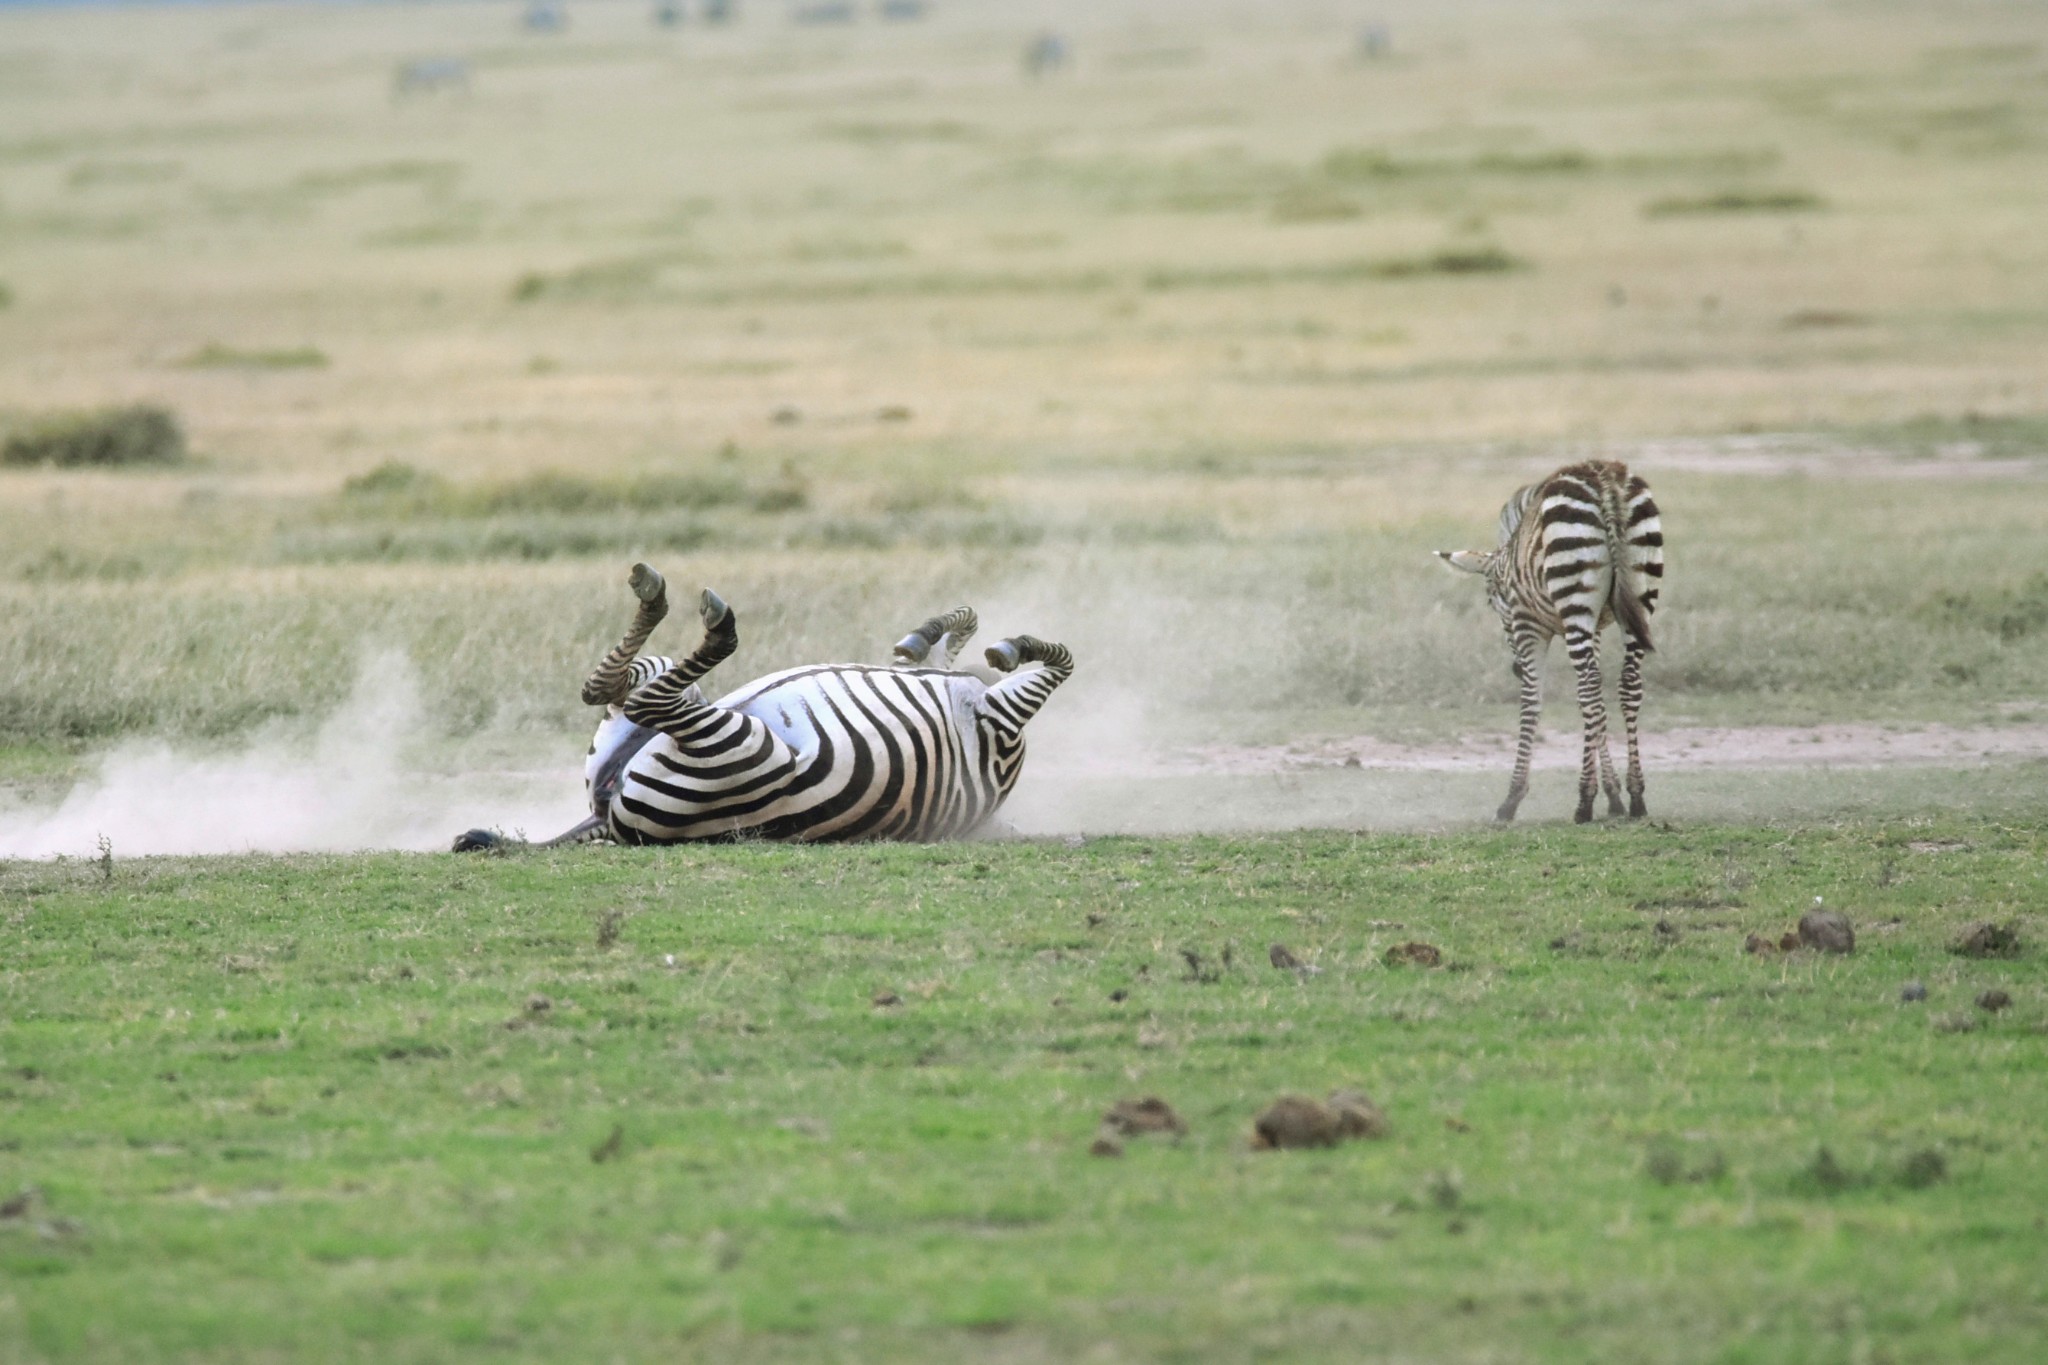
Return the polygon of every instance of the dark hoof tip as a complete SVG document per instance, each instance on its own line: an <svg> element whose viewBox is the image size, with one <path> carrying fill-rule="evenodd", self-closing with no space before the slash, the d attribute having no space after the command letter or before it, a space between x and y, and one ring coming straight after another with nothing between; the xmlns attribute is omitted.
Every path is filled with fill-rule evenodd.
<svg viewBox="0 0 2048 1365"><path fill-rule="evenodd" d="M472 829L457 836L453 842L451 851L459 853L466 852L491 851L501 848L504 842L501 836L485 829Z"/></svg>
<svg viewBox="0 0 2048 1365"><path fill-rule="evenodd" d="M1578 824L1590 823L1594 816L1590 804L1579 807L1576 811L1574 817L1574 822Z"/></svg>
<svg viewBox="0 0 2048 1365"><path fill-rule="evenodd" d="M1628 818L1635 820L1642 819L1647 816L1646 803L1639 797L1632 800L1628 812Z"/></svg>

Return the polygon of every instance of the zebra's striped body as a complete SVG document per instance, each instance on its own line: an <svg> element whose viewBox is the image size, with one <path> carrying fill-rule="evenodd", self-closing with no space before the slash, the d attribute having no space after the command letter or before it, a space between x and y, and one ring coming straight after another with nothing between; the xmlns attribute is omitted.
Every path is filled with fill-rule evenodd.
<svg viewBox="0 0 2048 1365"><path fill-rule="evenodd" d="M922 665L931 657L943 666L975 630L975 614L965 607L927 622L896 647L898 666L828 665L793 668L763 677L711 703L697 681L737 648L736 620L714 593L703 594L704 642L682 662L637 653L667 610L661 577L637 565L631 582L642 602L632 628L583 686L584 701L607 706L585 764L592 817L554 842L609 838L626 845L760 838L786 841L937 840L967 835L993 815L1016 785L1024 755L1024 727L1073 669L1069 651L1024 635L987 650L990 666L1007 674L1025 664L1039 665L990 684L969 673ZM494 838L473 830L456 847L490 846Z"/></svg>
<svg viewBox="0 0 2048 1365"><path fill-rule="evenodd" d="M1664 568L1660 514L1646 482L1618 462L1588 461L1563 467L1545 479L1518 490L1501 511L1498 547L1489 552L1437 552L1455 567L1484 575L1490 600L1504 624L1520 689L1521 717L1516 762L1508 796L1496 816L1511 821L1525 793L1541 700L1541 663L1551 638L1562 635L1576 674L1585 734L1576 820L1591 820L1595 790L1605 789L1610 814L1622 814L1621 792L1606 745L1606 714L1598 658L1598 634L1611 620L1620 626L1626 652L1618 691L1626 728L1628 815L1646 814L1638 741L1642 657L1652 649L1649 620L1657 605Z"/></svg>

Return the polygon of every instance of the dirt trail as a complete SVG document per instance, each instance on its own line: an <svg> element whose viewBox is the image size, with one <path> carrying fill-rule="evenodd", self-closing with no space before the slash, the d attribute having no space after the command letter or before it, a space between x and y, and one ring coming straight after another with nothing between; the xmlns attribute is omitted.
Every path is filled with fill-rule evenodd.
<svg viewBox="0 0 2048 1365"><path fill-rule="evenodd" d="M2018 724L1978 727L1923 725L1898 730L1871 724L1726 728L1706 727L1646 732L1641 741L1645 766L1663 770L1738 767L1809 768L1872 768L1903 764L1968 765L1984 761L2048 758L2048 724ZM1282 746L1210 746L1179 751L1159 759L1158 774L1197 773L1265 774L1348 767L1398 771L1505 771L1513 759L1513 734L1503 733L1434 744L1409 744L1359 737ZM1541 734L1532 761L1536 769L1577 769L1581 753L1577 732L1554 731ZM1618 734L1610 744L1619 761L1623 751Z"/></svg>

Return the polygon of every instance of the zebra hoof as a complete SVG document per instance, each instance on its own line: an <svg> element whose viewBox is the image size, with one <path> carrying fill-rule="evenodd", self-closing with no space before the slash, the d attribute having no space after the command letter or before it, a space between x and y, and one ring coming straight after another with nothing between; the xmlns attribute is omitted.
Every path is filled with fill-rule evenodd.
<svg viewBox="0 0 2048 1365"><path fill-rule="evenodd" d="M659 572L643 562L634 564L629 574L629 585L637 598L644 602L653 603L665 595L665 579Z"/></svg>
<svg viewBox="0 0 2048 1365"><path fill-rule="evenodd" d="M1593 818L1592 802L1588 799L1581 802L1574 814L1574 822L1578 824L1590 823Z"/></svg>
<svg viewBox="0 0 2048 1365"><path fill-rule="evenodd" d="M703 622L707 630L719 627L730 615L730 607L717 593L707 587L702 592L700 600L700 610Z"/></svg>
<svg viewBox="0 0 2048 1365"><path fill-rule="evenodd" d="M453 842L451 851L456 853L497 851L506 844L502 836L485 829L472 829L457 836Z"/></svg>
<svg viewBox="0 0 2048 1365"><path fill-rule="evenodd" d="M913 664L922 663L928 658L933 642L926 639L921 632L915 632L905 637L892 648L896 662Z"/></svg>
<svg viewBox="0 0 2048 1365"><path fill-rule="evenodd" d="M1618 795L1609 795L1607 803L1607 812L1610 817L1621 817L1626 809Z"/></svg>
<svg viewBox="0 0 2048 1365"><path fill-rule="evenodd" d="M1639 794L1632 794L1628 812L1628 819L1641 819L1647 817L1647 809L1643 797Z"/></svg>
<svg viewBox="0 0 2048 1365"><path fill-rule="evenodd" d="M985 658L989 666L996 671L1007 673L1017 668L1021 662L1021 653L1013 641L1005 640L985 649Z"/></svg>

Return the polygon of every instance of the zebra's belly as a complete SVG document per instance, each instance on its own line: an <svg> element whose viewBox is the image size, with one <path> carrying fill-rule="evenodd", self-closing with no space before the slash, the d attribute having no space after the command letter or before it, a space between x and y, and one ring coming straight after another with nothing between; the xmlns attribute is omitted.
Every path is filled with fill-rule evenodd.
<svg viewBox="0 0 2048 1365"><path fill-rule="evenodd" d="M680 842L753 838L790 841L935 840L964 835L991 815L1005 793L986 770L972 704L983 685L967 674L843 666L792 670L761 679L719 700L717 708L751 717L775 742L771 747L752 734L711 758L687 758L675 740L659 735L629 764L629 775L613 804L613 830L627 842Z"/></svg>

